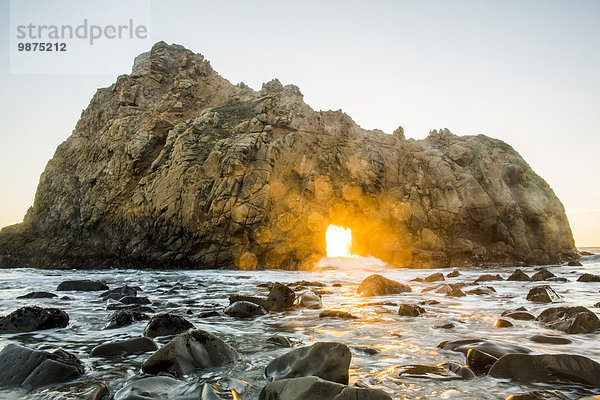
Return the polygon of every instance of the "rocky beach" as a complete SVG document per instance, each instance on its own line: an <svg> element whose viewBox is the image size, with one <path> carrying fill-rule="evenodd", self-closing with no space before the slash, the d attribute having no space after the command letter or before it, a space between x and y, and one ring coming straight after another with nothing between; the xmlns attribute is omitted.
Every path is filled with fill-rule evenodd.
<svg viewBox="0 0 600 400"><path fill-rule="evenodd" d="M135 59L131 73L119 76L112 86L98 90L68 139L59 146L40 179L34 202L21 223L0 230L0 398L119 400L179 399L294 400L479 399L545 400L588 399L600 392L599 310L600 248L577 249L562 203L550 187L508 143L484 135L457 136L445 128L432 130L424 140L407 139L401 126L392 133L363 129L342 111L315 111L305 103L299 87L271 80L255 91L242 82L234 85L219 75L204 57L178 45L159 42Z"/></svg>

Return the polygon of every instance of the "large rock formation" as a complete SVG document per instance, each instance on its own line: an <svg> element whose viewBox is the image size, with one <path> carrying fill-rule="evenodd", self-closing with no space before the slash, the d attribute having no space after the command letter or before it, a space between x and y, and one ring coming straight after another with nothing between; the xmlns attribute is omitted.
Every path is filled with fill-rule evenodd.
<svg viewBox="0 0 600 400"><path fill-rule="evenodd" d="M325 232L329 223L352 228L354 254L375 256L398 266L413 266L514 263L557 263L578 257L563 206L550 188L508 144L482 135L457 137L445 129L432 131L425 140L405 139L401 127L391 135L362 129L342 111L315 112L305 103L298 87L270 81L257 92L243 84L233 85L214 71L204 57L177 45L159 43L136 59L131 74L120 76L114 85L97 91L69 139L60 145L41 176L34 204L20 224L5 228L0 232L0 265L4 267L91 267L290 268L306 268L325 254Z"/></svg>

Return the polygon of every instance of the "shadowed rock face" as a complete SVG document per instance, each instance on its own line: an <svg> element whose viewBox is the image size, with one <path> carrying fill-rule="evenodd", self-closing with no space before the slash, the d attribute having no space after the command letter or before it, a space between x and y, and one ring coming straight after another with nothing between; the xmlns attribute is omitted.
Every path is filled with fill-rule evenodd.
<svg viewBox="0 0 600 400"><path fill-rule="evenodd" d="M4 267L88 267L287 268L308 268L325 253L325 232L329 223L352 228L354 253L375 256L398 266L421 266L514 263L556 263L577 258L572 235L562 204L550 188L509 145L483 135L458 137L446 130L433 130L425 140L406 140L401 128L392 135L362 129L342 111L316 112L304 103L299 88L272 80L257 93L243 84L233 85L217 74L203 57L181 47L160 42L136 59L131 75L120 76L114 85L97 91L72 134L57 150L41 177L34 204L21 224L5 228L0 234L0 265Z"/></svg>

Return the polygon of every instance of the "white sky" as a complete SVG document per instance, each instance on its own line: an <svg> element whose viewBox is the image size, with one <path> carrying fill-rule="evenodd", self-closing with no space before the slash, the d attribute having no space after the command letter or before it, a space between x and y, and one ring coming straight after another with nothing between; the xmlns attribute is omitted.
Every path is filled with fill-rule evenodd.
<svg viewBox="0 0 600 400"><path fill-rule="evenodd" d="M363 127L391 132L400 124L408 137L424 138L430 129L446 127L456 134L484 134L507 141L550 184L565 205L578 246L600 245L600 180L595 176L600 170L600 1L505 0L349 1L175 1L151 1L151 39L178 43L207 57L218 72L233 83L243 81L255 89L274 77L298 85L313 109L342 109ZM39 176L58 145L68 137L97 88L108 86L116 80L116 74L17 75L9 73L9 1L0 0L0 122L0 226L19 222L32 203ZM105 56L117 58L122 73L129 73L136 52L120 49ZM62 11L77 19L76 11ZM53 3L39 1L39 8Z"/></svg>

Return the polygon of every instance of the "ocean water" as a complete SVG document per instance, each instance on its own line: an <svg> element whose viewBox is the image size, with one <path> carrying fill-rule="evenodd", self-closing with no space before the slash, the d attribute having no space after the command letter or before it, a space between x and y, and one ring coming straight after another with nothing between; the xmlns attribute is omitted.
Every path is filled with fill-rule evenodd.
<svg viewBox="0 0 600 400"><path fill-rule="evenodd" d="M400 377L391 370L394 366L409 364L435 365L447 361L466 362L462 354L436 348L440 341L473 338L495 339L526 346L540 353L566 353L583 355L600 362L599 333L570 335L544 328L535 321L513 321L515 327L495 328L493 324L503 311L523 306L536 316L551 305L532 303L525 299L527 292L540 282L485 282L481 286L493 286L497 292L492 295L470 295L458 299L426 290L439 283L409 282L415 277L425 277L436 272L449 273L450 269L391 269L375 258L355 257L324 259L319 263L320 270L314 272L201 270L188 271L124 270L48 270L26 269L2 270L0 281L0 314L5 315L26 304L61 308L70 315L70 324L66 328L0 336L0 348L11 342L34 348L61 347L77 355L85 364L86 374L77 380L27 393L20 388L0 389L0 398L62 399L74 382L103 380L113 394L128 380L142 375L140 365L151 353L107 359L89 357L93 346L109 341L142 335L146 321L113 330L102 330L111 312L97 292L56 292L57 285L64 280L77 279L103 280L112 288L123 285L140 286L143 290L137 296L148 296L156 312L172 312L182 314L198 328L211 332L226 341L242 355L243 360L224 368L200 370L183 378L187 394L199 393L204 382L215 382L226 390L228 378L242 379L258 390L266 383L263 376L265 366L274 358L290 350L267 343L265 339L274 334L286 335L296 346L309 345L318 341L338 341L351 346L364 346L376 349L380 352L371 356L354 347L350 373L350 384L383 389L396 399L502 399L511 394L549 387L542 385L527 385L485 377L468 380L445 381L432 379ZM318 319L319 310L301 309L266 315L250 320L240 320L225 316L198 318L199 312L227 307L229 294L267 295L267 289L257 286L268 281L290 283L302 280L319 281L326 284L322 298L324 308L347 311L357 316L357 320ZM558 276L567 278L568 282L548 282L563 299L558 305L583 305L598 313L594 305L600 301L600 283L584 283L575 281L584 272L600 274L600 254L582 258L582 267L550 266L549 270ZM362 280L373 272L413 286L411 293L377 297L359 297L355 291ZM498 273L506 279L515 268L462 268L460 277L446 279L447 283L472 282L483 273ZM418 304L428 300L438 300L439 304L423 306L427 312L415 318L397 316L398 303ZM567 345L538 344L528 339L535 334L551 334L569 337L573 342ZM19 295L41 290L69 296L72 300L50 299L15 299ZM559 390L573 398L592 393L593 389L569 385L553 384L551 389ZM433 328L445 322L454 322L453 329ZM531 276L536 267L522 268ZM170 338L157 338L160 346ZM250 394L239 398L257 398ZM478 286L472 285L462 290L468 290ZM178 395L174 388L172 399Z"/></svg>

